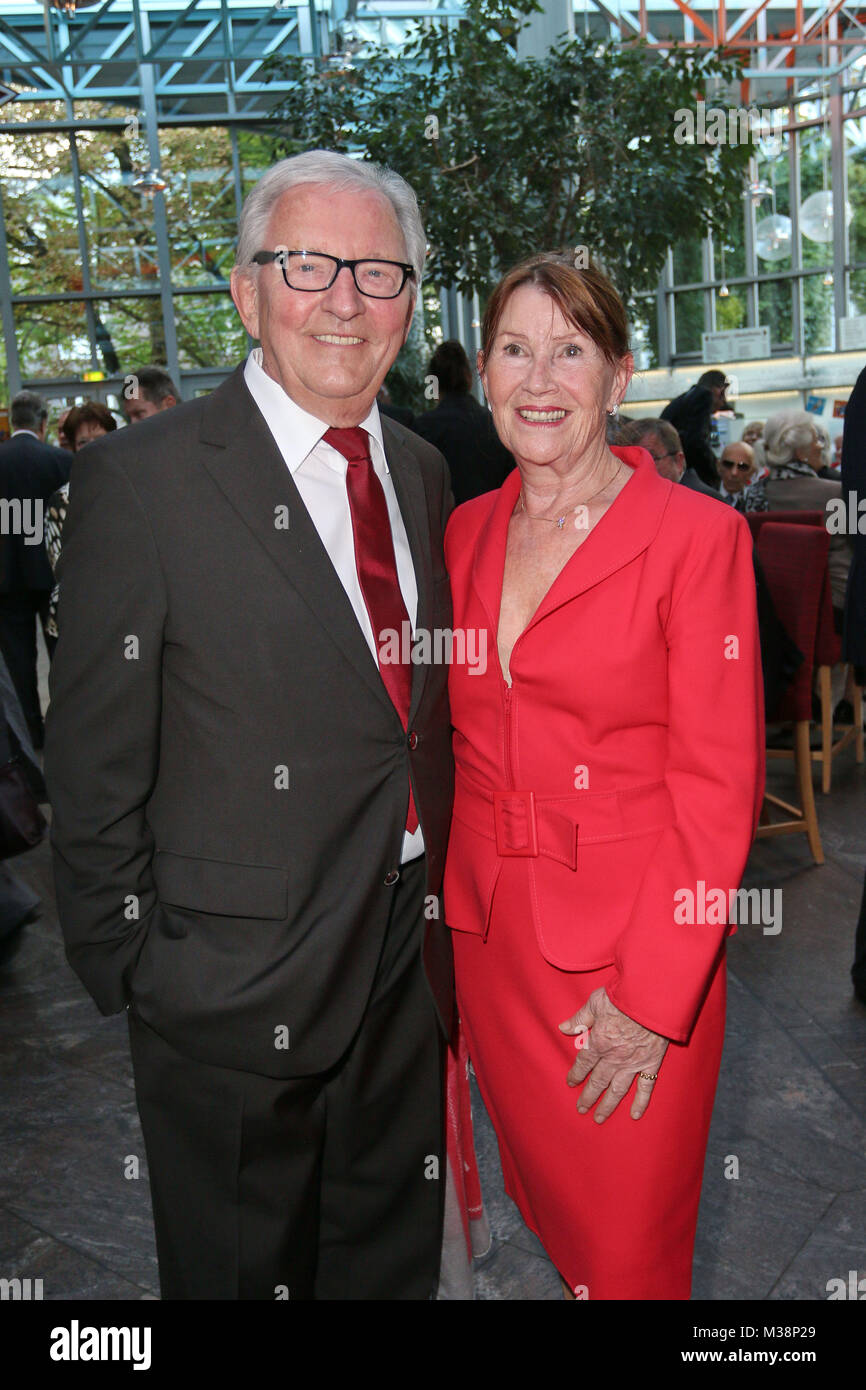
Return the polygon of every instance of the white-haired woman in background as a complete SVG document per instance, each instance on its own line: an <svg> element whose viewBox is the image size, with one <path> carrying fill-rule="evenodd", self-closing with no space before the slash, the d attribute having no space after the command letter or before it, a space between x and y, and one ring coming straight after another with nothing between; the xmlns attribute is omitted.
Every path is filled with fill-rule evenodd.
<svg viewBox="0 0 866 1390"><path fill-rule="evenodd" d="M841 483L817 476L824 464L822 442L813 418L804 411L792 410L778 413L766 421L763 438L765 459L770 471L750 509L776 511L798 510L819 511L826 515L826 502L841 496ZM836 628L841 632L848 572L852 554L849 539L845 536L831 534L829 557L830 582Z"/></svg>
<svg viewBox="0 0 866 1390"><path fill-rule="evenodd" d="M764 426L764 420L752 420L745 425L742 431L740 442L746 443L753 447L756 442L762 439Z"/></svg>
<svg viewBox="0 0 866 1390"><path fill-rule="evenodd" d="M752 450L756 471L754 477L754 482L759 482L767 476L768 472L764 456L763 433L765 421L761 420L754 420L747 423L742 432L740 442L749 445ZM747 510L755 510L760 508L750 506L747 501Z"/></svg>
<svg viewBox="0 0 866 1390"><path fill-rule="evenodd" d="M838 471L833 468L833 457L834 451L829 432L825 424L821 420L815 419L814 425L821 447L822 462L821 467L818 471L818 476L833 481L841 481Z"/></svg>

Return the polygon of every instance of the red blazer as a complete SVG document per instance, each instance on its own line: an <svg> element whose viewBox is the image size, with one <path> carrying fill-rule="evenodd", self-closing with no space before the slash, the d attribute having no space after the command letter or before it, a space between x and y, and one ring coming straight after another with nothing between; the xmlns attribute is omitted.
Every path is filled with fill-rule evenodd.
<svg viewBox="0 0 866 1390"><path fill-rule="evenodd" d="M658 477L651 456L640 447L612 450L634 471L623 490L559 575L512 651L510 690L501 674L496 641L508 524L521 486L516 470L498 491L467 502L451 516L445 541L453 594L455 631L450 686L457 784L444 887L445 918L453 929L486 934L502 858L516 856L526 865L539 949L551 964L573 971L615 964L618 975L607 991L618 1007L645 1026L674 1040L686 1041L728 932L727 913L705 912L710 921L683 922L683 889L694 893L698 915L706 892L738 888L753 839L763 795L763 697L751 536L745 520L731 507ZM468 657L463 661L461 630L469 630Z"/></svg>

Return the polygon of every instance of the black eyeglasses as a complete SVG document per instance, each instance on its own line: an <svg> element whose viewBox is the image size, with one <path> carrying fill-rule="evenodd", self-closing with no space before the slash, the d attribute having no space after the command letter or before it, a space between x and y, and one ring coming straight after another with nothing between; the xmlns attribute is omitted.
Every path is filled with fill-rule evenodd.
<svg viewBox="0 0 866 1390"><path fill-rule="evenodd" d="M651 456L656 464L657 463L668 457L676 457L676 454L669 451L666 453L661 455L657 455L651 454ZM649 450L646 452L650 452Z"/></svg>
<svg viewBox="0 0 866 1390"><path fill-rule="evenodd" d="M280 248L275 251L259 251L252 258L252 263L263 265L277 261L281 266L284 282L288 288L304 292L321 292L331 287L343 267L350 268L357 289L363 295L379 299L392 299L398 297L409 278L415 277L415 270L412 265L386 260L364 259L349 260L318 252Z"/></svg>
<svg viewBox="0 0 866 1390"><path fill-rule="evenodd" d="M746 462L734 462L722 459L720 462L723 468L731 469L742 472L746 472L751 471L753 465Z"/></svg>

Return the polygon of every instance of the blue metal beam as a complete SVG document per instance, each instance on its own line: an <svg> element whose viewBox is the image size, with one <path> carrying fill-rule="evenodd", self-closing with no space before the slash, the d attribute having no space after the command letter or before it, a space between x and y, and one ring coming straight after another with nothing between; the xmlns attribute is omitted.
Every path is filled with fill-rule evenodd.
<svg viewBox="0 0 866 1390"><path fill-rule="evenodd" d="M86 23L81 27L70 27L70 38L65 48L56 57L57 64L62 64L72 59L74 50L80 47L81 42L98 26L108 11L113 8L115 0L105 0L102 6L94 11Z"/></svg>

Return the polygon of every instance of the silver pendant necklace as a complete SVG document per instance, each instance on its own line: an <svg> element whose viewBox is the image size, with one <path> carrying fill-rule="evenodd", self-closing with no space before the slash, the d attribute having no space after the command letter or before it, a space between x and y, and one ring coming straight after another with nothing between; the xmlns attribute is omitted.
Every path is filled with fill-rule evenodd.
<svg viewBox="0 0 866 1390"><path fill-rule="evenodd" d="M525 507L525 501L521 488L520 501L520 510L531 520L547 522L555 525L561 530L564 526L567 519L568 512L556 518L547 518L530 514ZM621 460L619 466L614 474L607 482L587 499L578 505L587 506L592 500L609 487L618 476L623 466Z"/></svg>

